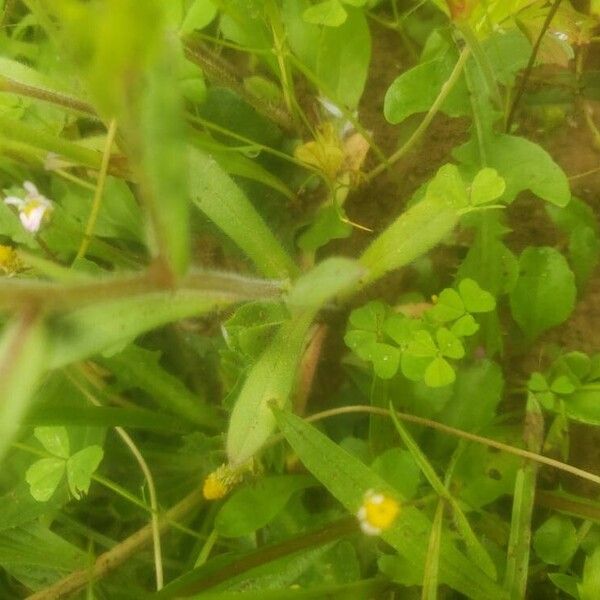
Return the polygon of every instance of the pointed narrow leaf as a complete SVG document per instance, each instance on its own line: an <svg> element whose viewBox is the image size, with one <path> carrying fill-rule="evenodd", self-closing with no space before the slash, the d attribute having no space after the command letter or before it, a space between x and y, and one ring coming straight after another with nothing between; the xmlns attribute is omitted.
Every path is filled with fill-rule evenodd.
<svg viewBox="0 0 600 600"><path fill-rule="evenodd" d="M213 158L201 150L193 148L190 152L191 186L192 199L197 208L219 227L256 265L263 274L269 277L285 277L296 272L297 268L280 243L243 192Z"/></svg>

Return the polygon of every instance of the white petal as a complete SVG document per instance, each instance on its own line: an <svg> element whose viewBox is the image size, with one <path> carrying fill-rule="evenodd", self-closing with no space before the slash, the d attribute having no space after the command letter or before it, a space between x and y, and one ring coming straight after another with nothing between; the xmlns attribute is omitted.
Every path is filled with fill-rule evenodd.
<svg viewBox="0 0 600 600"><path fill-rule="evenodd" d="M39 194L37 187L33 183L29 181L25 181L23 184L23 187L28 194L32 196L38 196Z"/></svg>
<svg viewBox="0 0 600 600"><path fill-rule="evenodd" d="M343 118L343 113L340 108L328 99L323 97L319 97L318 99L321 104L325 109L328 112L335 118Z"/></svg>
<svg viewBox="0 0 600 600"><path fill-rule="evenodd" d="M13 196L8 196L4 199L4 203L8 205L14 205L18 207L22 207L25 203L23 199Z"/></svg>
<svg viewBox="0 0 600 600"><path fill-rule="evenodd" d="M44 215L47 209L45 206L41 205L27 212L20 212L20 218L21 222L26 229L32 233L36 233L39 229L41 225Z"/></svg>
<svg viewBox="0 0 600 600"><path fill-rule="evenodd" d="M365 534L375 536L375 535L379 535L381 533L381 529L376 527L375 527L366 521L360 521L360 525L361 529Z"/></svg>

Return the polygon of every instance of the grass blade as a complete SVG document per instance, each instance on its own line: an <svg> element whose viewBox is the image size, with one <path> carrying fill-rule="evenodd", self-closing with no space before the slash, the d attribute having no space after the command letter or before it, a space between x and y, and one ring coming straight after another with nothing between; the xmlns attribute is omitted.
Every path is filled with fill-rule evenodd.
<svg viewBox="0 0 600 600"><path fill-rule="evenodd" d="M440 546L442 534L443 518L445 504L444 500L440 498L437 505L430 536L424 572L422 594L422 600L437 600L437 596L439 581Z"/></svg>
<svg viewBox="0 0 600 600"><path fill-rule="evenodd" d="M531 521L534 504L538 464L531 461L525 460L516 477L511 526L507 556L507 563L504 587L513 599L525 598L527 585L531 537ZM524 435L527 449L533 452L539 452L543 442L544 426L542 413L539 405L533 394L529 394L527 402Z"/></svg>

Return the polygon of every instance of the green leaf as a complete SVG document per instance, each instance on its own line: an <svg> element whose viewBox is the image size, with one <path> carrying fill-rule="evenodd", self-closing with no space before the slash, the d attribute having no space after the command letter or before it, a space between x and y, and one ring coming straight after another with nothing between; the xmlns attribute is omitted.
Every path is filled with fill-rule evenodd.
<svg viewBox="0 0 600 600"><path fill-rule="evenodd" d="M82 495L87 494L90 486L92 476L102 460L104 454L101 446L93 445L80 450L69 458L66 463L67 479L71 493L76 499L80 499Z"/></svg>
<svg viewBox="0 0 600 600"><path fill-rule="evenodd" d="M439 571L440 551L440 547L443 529L443 520L445 504L443 500L439 498L437 504L430 535L423 580L422 600L437 600L439 582L438 577Z"/></svg>
<svg viewBox="0 0 600 600"><path fill-rule="evenodd" d="M30 466L26 472L25 479L29 485L30 492L34 499L39 502L46 502L53 496L62 478L65 471L65 460L58 458L45 458L37 461Z"/></svg>
<svg viewBox="0 0 600 600"><path fill-rule="evenodd" d="M382 233L372 242L360 257L360 262L370 271L364 279L364 283L370 283L391 271L407 265L436 246L454 229L459 219L459 208L446 198L431 195L410 208L402 214Z"/></svg>
<svg viewBox="0 0 600 600"><path fill-rule="evenodd" d="M264 275L271 277L285 277L296 272L297 268L259 214L242 191L212 157L197 149L190 149L190 183L193 201L197 207L242 249Z"/></svg>
<svg viewBox="0 0 600 600"><path fill-rule="evenodd" d="M489 312L495 309L496 305L495 298L488 292L482 289L477 282L471 279L462 279L458 286L460 294L465 306L466 310L472 313L482 313Z"/></svg>
<svg viewBox="0 0 600 600"><path fill-rule="evenodd" d="M524 138L503 134L492 137L486 149L488 166L496 170L506 183L506 190L502 197L503 202L511 203L520 191L529 190L541 198L559 207L564 207L569 203L571 196L569 182L564 172L541 146ZM479 168L479 151L476 140L472 140L453 152L454 156L475 170Z"/></svg>
<svg viewBox="0 0 600 600"><path fill-rule="evenodd" d="M455 359L460 359L464 357L465 353L464 347L458 338L446 328L441 328L436 331L436 338L438 347L442 356Z"/></svg>
<svg viewBox="0 0 600 600"><path fill-rule="evenodd" d="M454 382L456 376L454 370L448 362L443 357L435 357L426 369L424 375L424 381L427 386L436 388L446 386Z"/></svg>
<svg viewBox="0 0 600 600"><path fill-rule="evenodd" d="M380 476L397 490L401 496L407 499L411 499L416 496L420 484L422 480L420 469L409 451L401 448L391 448L378 456L371 465L372 470Z"/></svg>
<svg viewBox="0 0 600 600"><path fill-rule="evenodd" d="M240 537L248 535L263 527L273 520L284 508L293 494L314 484L314 480L309 476L273 476L263 478L234 492L221 508L215 518L215 530L224 537Z"/></svg>
<svg viewBox="0 0 600 600"><path fill-rule="evenodd" d="M387 344L381 343L377 343L370 346L369 360L373 363L375 374L382 379L391 379L397 373L400 362L400 351L396 348Z"/></svg>
<svg viewBox="0 0 600 600"><path fill-rule="evenodd" d="M386 305L380 301L372 301L352 311L349 318L350 325L354 328L378 333L380 332L387 313Z"/></svg>
<svg viewBox="0 0 600 600"><path fill-rule="evenodd" d="M275 415L280 429L305 466L349 512L355 513L361 505L367 489L397 497L399 493L372 470L330 440L313 426L290 413L276 410ZM444 536L441 543L440 562L440 581L463 593L474 600L506 600L507 596L495 583L468 559ZM382 538L402 555L410 564L414 572L422 577L427 551L431 523L424 513L412 506L405 505L391 528L381 534Z"/></svg>
<svg viewBox="0 0 600 600"><path fill-rule="evenodd" d="M457 54L455 50L447 46L443 54L405 71L393 81L386 93L384 101L384 115L387 121L396 125L415 113L427 112L439 94L443 85L449 78L455 66L457 59ZM441 110L449 116L460 116L465 114L465 108L468 104L467 91L462 78L449 95L443 104Z"/></svg>
<svg viewBox="0 0 600 600"><path fill-rule="evenodd" d="M600 588L600 547L598 547L586 558L583 570L583 581L578 585L579 599L582 600L596 600L598 591Z"/></svg>
<svg viewBox="0 0 600 600"><path fill-rule="evenodd" d="M519 276L516 284L510 295L510 305L513 316L521 328L530 339L534 338L544 331L565 321L573 311L576 295L574 276L565 259L557 250L549 247L528 247L521 255L519 262Z"/></svg>
<svg viewBox="0 0 600 600"><path fill-rule="evenodd" d="M353 229L349 223L342 221L340 217L341 209L333 205L329 204L319 209L314 220L306 230L302 232L298 239L298 247L307 252L314 252L334 239L342 239L350 236Z"/></svg>
<svg viewBox="0 0 600 600"><path fill-rule="evenodd" d="M70 447L68 433L65 427L56 426L54 427L36 427L34 430L34 435L49 453L61 458L66 459L70 456Z"/></svg>
<svg viewBox="0 0 600 600"><path fill-rule="evenodd" d="M549 573L548 577L557 588L576 600L580 600L578 589L578 578L559 572Z"/></svg>
<svg viewBox="0 0 600 600"><path fill-rule="evenodd" d="M205 27L210 24L217 14L217 9L211 0L194 0L193 4L189 8L184 19L179 32L180 35L185 35L197 30L203 29Z"/></svg>
<svg viewBox="0 0 600 600"><path fill-rule="evenodd" d="M347 14L339 0L325 0L307 8L303 13L303 19L308 23L316 25L322 25L330 27L337 27L343 24L347 18Z"/></svg>
<svg viewBox="0 0 600 600"><path fill-rule="evenodd" d="M568 563L578 548L577 530L570 519L561 515L554 515L544 522L535 532L533 539L533 546L537 555L547 564L560 565Z"/></svg>
<svg viewBox="0 0 600 600"><path fill-rule="evenodd" d="M152 225L151 240L154 249L177 275L184 274L189 262L190 242L190 209L188 179L188 159L185 141L185 125L183 113L183 102L178 84L177 70L173 67L180 49L165 43L163 55L149 71L147 88L141 102L140 113L141 133L143 148L141 162L143 173L140 184L142 195L147 204L149 220Z"/></svg>
<svg viewBox="0 0 600 600"><path fill-rule="evenodd" d="M438 352L438 348L429 332L424 330L419 330L414 333L412 341L408 344L407 352L412 355L420 358L437 356Z"/></svg>
<svg viewBox="0 0 600 600"><path fill-rule="evenodd" d="M465 184L458 168L452 164L446 164L439 169L434 177L427 186L425 198L430 200L435 199L442 200L459 209L467 207L469 202L467 191Z"/></svg>
<svg viewBox="0 0 600 600"><path fill-rule="evenodd" d="M15 317L5 326L0 339L0 422L1 426L0 447L0 463L18 431L21 423L30 405L33 395L46 368L48 362L46 331L41 319L28 311Z"/></svg>
<svg viewBox="0 0 600 600"><path fill-rule="evenodd" d="M461 337L465 337L473 335L479 330L479 326L476 322L472 315L466 314L459 318L452 326L450 330L455 336Z"/></svg>
<svg viewBox="0 0 600 600"><path fill-rule="evenodd" d="M461 297L457 291L451 288L445 288L439 295L434 306L431 310L431 315L439 321L444 322L452 321L463 316L465 312L465 306Z"/></svg>
<svg viewBox="0 0 600 600"><path fill-rule="evenodd" d="M182 291L173 292L158 292L117 300L113 300L76 310L67 315L55 318L49 325L50 336L49 361L51 368L59 368L76 361L84 359L118 345L130 342L142 333L170 322L207 313L219 306L229 305L234 299L215 295L211 298L207 292Z"/></svg>
<svg viewBox="0 0 600 600"><path fill-rule="evenodd" d="M371 331L357 330L350 330L345 334L344 339L346 344L357 356L363 360L368 361L371 359L373 345L377 345L377 334Z"/></svg>
<svg viewBox="0 0 600 600"><path fill-rule="evenodd" d="M317 57L316 74L324 94L337 104L353 109L357 107L366 83L371 54L371 39L368 24L364 13L356 9L347 9L348 17L339 27L327 27L322 31Z"/></svg>
<svg viewBox="0 0 600 600"><path fill-rule="evenodd" d="M206 399L193 392L178 378L166 370L160 363L160 353L147 350L134 344L130 344L123 351L108 357L100 357L100 363L107 367L125 389L140 389L146 391L154 402L163 409L198 425L214 427L218 422L217 416L214 410L207 405Z"/></svg>
<svg viewBox="0 0 600 600"><path fill-rule="evenodd" d="M485 168L478 172L473 181L471 186L470 201L473 206L479 206L493 201L501 197L504 193L506 189L506 184L503 178L499 176L495 169Z"/></svg>

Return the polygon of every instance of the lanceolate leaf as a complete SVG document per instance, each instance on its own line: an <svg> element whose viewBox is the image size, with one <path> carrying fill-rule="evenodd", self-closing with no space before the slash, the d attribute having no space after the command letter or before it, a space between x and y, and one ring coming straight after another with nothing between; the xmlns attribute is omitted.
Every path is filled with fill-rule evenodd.
<svg viewBox="0 0 600 600"><path fill-rule="evenodd" d="M263 274L270 277L285 277L298 271L293 262L257 211L243 192L211 156L193 147L190 151L191 186L192 200L198 208L241 248Z"/></svg>
<svg viewBox="0 0 600 600"><path fill-rule="evenodd" d="M459 210L444 197L435 195L427 198L413 206L401 215L382 233L374 240L361 256L360 261L369 271L364 279L364 283L370 283L383 276L388 272L407 265L420 256L430 250L439 243L454 229L459 219Z"/></svg>
<svg viewBox="0 0 600 600"><path fill-rule="evenodd" d="M49 368L59 368L134 339L142 333L176 320L204 314L218 307L231 303L231 299L216 295L211 297L205 292L179 291L181 292L160 292L123 299L110 301L80 309L51 321L50 329Z"/></svg>
<svg viewBox="0 0 600 600"><path fill-rule="evenodd" d="M368 489L398 497L398 492L356 458L345 451L311 425L290 413L275 409L278 426L307 469L353 514L357 511ZM440 560L440 580L473 600L505 599L509 597L486 575L468 559L449 541L448 536L443 536L441 541ZM394 525L380 536L401 554L422 577L432 524L424 514L413 506L404 506Z"/></svg>
<svg viewBox="0 0 600 600"><path fill-rule="evenodd" d="M363 270L357 263L344 259L332 258L320 264L297 281L289 296L289 304L293 314L292 319L284 323L262 355L258 359L250 371L233 410L227 437L227 454L231 464L240 465L250 459L262 446L275 427L275 422L271 408L272 403L281 408L287 406L295 383L297 367L301 358L308 331L319 308L329 300L356 285Z"/></svg>

